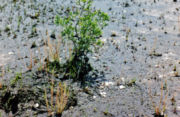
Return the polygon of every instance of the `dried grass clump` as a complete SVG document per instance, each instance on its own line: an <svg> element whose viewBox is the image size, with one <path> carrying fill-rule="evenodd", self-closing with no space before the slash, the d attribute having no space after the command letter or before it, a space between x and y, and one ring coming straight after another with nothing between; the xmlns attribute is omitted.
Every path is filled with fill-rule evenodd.
<svg viewBox="0 0 180 117"><path fill-rule="evenodd" d="M56 97L54 97L54 84L53 79L51 85L50 91L51 89L50 105L49 103L47 95L47 92L45 88L45 100L48 113L49 116L53 115L55 112L57 115L61 115L67 104L69 95L69 90L67 88L66 84L59 83L59 85L58 85L56 93L55 92Z"/></svg>
<svg viewBox="0 0 180 117"><path fill-rule="evenodd" d="M166 117L167 115L165 113L167 106L167 102L166 104L167 100L168 92L166 88L166 92L162 91L165 89L163 89L164 87L163 83L161 83L161 91L160 98L158 103L156 103L153 101L153 97L151 93L151 89L150 91L150 95L154 110L155 110L154 117Z"/></svg>

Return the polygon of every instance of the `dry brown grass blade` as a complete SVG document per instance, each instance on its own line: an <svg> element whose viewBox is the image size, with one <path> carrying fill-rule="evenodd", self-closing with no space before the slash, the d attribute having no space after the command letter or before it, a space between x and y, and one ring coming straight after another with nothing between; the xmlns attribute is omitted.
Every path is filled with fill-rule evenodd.
<svg viewBox="0 0 180 117"><path fill-rule="evenodd" d="M38 70L40 70L40 71L44 69L44 67L42 61L42 57L40 51L40 47L38 48L39 58L39 62L40 66L39 66Z"/></svg>
<svg viewBox="0 0 180 117"><path fill-rule="evenodd" d="M47 55L48 55L48 51L46 45L47 47L47 43L45 39L43 38L45 46L44 47L44 54Z"/></svg>
<svg viewBox="0 0 180 117"><path fill-rule="evenodd" d="M155 111L156 115L160 115L161 113L160 112L160 108L156 107L155 106Z"/></svg>
<svg viewBox="0 0 180 117"><path fill-rule="evenodd" d="M56 108L58 113L61 113L58 111L60 106L59 95L60 90L58 86L56 96Z"/></svg>
<svg viewBox="0 0 180 117"><path fill-rule="evenodd" d="M31 70L33 66L33 55L31 49L30 52L30 65L26 67L29 69L30 70Z"/></svg>
<svg viewBox="0 0 180 117"><path fill-rule="evenodd" d="M0 80L0 89L2 89L3 85L2 81L3 81L5 73L4 65L3 67L2 65L2 69L1 78L3 80Z"/></svg>
<svg viewBox="0 0 180 117"><path fill-rule="evenodd" d="M0 82L0 89L2 89L3 85L2 86L2 82Z"/></svg>
<svg viewBox="0 0 180 117"><path fill-rule="evenodd" d="M55 50L54 56L54 60L60 61L59 55L61 54L59 53L60 51L61 42L58 40L58 44L56 44L58 45L54 44Z"/></svg>
<svg viewBox="0 0 180 117"><path fill-rule="evenodd" d="M163 114L166 110L167 104L166 105L168 94L168 90L163 101L163 109L162 107ZM166 80L166 82L167 82L167 81Z"/></svg>
<svg viewBox="0 0 180 117"><path fill-rule="evenodd" d="M51 110L49 109L49 105L48 101L46 88L44 86L45 93L45 97L44 95L45 100L48 113L48 115L51 115Z"/></svg>
<svg viewBox="0 0 180 117"><path fill-rule="evenodd" d="M54 82L52 78L51 83L51 108L53 108L53 104L54 96L54 87L53 89L54 85Z"/></svg>
<svg viewBox="0 0 180 117"><path fill-rule="evenodd" d="M49 50L49 54L50 56L48 57L53 57L53 45L50 40L50 37L48 35L47 43Z"/></svg>
<svg viewBox="0 0 180 117"><path fill-rule="evenodd" d="M60 112L63 111L65 103L64 104L65 98L64 90L65 92L66 88L65 90L66 87L64 87L64 88L63 90L63 86L62 84L59 84L61 94L60 98L59 102L60 101L61 106L60 106L58 111Z"/></svg>
<svg viewBox="0 0 180 117"><path fill-rule="evenodd" d="M18 49L18 51L17 55L20 60L22 57L20 53L20 49ZM24 60L23 61L24 67L27 68L28 68Z"/></svg>
<svg viewBox="0 0 180 117"><path fill-rule="evenodd" d="M156 105L155 102L153 100L153 98L152 93L150 88L149 91L150 89L149 94L150 98L154 109L156 113L158 110L156 109Z"/></svg>
<svg viewBox="0 0 180 117"><path fill-rule="evenodd" d="M159 104L158 108L161 109L161 105L163 100L163 82L161 82L161 91Z"/></svg>

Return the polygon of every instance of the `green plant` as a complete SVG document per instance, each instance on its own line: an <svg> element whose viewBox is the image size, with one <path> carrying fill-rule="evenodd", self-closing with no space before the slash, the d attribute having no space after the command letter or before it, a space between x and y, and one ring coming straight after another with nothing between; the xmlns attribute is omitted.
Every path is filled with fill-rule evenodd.
<svg viewBox="0 0 180 117"><path fill-rule="evenodd" d="M4 78L5 74L5 69L3 65L1 69L2 72L0 73L0 77L2 77L2 80Z"/></svg>
<svg viewBox="0 0 180 117"><path fill-rule="evenodd" d="M136 80L138 79L134 78L132 79L125 84L128 86L132 86L136 84Z"/></svg>
<svg viewBox="0 0 180 117"><path fill-rule="evenodd" d="M13 77L15 78L11 80L11 86L15 86L16 84L16 82L17 84L19 80L20 82L21 87L22 85L22 77L23 79L22 74L20 71L20 73L16 73L15 77Z"/></svg>
<svg viewBox="0 0 180 117"><path fill-rule="evenodd" d="M61 115L61 114L65 108L68 100L69 94L69 90L67 88L66 84L61 84L60 82L57 88L56 97L55 99L54 97L54 83L52 79L50 91L51 95L50 100L50 105L49 107L49 103L47 95L47 92L45 88L45 94L44 99L45 97L46 106L48 111L48 115L50 116L54 114L52 113L56 112L57 115ZM54 101L55 100L55 103Z"/></svg>
<svg viewBox="0 0 180 117"><path fill-rule="evenodd" d="M19 16L18 19L18 31L20 29L20 25L22 20L22 16Z"/></svg>
<svg viewBox="0 0 180 117"><path fill-rule="evenodd" d="M89 61L88 54L93 52L93 49L95 49L103 43L99 40L102 35L102 30L107 24L107 20L108 22L109 18L107 14L99 10L94 10L92 7L92 0L77 0L76 5L78 6L76 8L65 10L69 12L65 15L65 16L61 18L58 16L56 16L55 21L56 25L60 25L64 28L63 29L61 33L63 39L67 39L71 41L73 44L73 51L71 56L68 60L66 65L67 71L66 69L67 74L66 75L71 77L75 79L79 79L83 80L83 77L88 74L88 72L93 69L89 63Z"/></svg>
<svg viewBox="0 0 180 117"><path fill-rule="evenodd" d="M108 105L103 113L105 114L103 115L108 115L109 113L109 109L110 105Z"/></svg>

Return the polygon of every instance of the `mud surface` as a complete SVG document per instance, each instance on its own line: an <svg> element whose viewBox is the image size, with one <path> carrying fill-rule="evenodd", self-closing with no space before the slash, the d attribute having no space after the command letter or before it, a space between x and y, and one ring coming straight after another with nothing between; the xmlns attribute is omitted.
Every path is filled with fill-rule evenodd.
<svg viewBox="0 0 180 117"><path fill-rule="evenodd" d="M166 114L170 117L180 117L180 42L180 1L166 0L98 0L94 0L94 7L108 13L111 18L109 25L104 30L103 38L104 44L100 51L90 56L93 67L98 70L99 75L95 76L90 75L91 83L87 83L88 88L82 89L78 83L71 84L77 95L77 105L71 107L63 112L62 117L135 117L152 117L155 112L153 105L159 105L159 101L161 97L161 84L163 84L163 95L164 101L161 105L165 102L166 104ZM63 15L63 10L74 5L73 1L68 0L0 0L0 65L1 69L0 73L5 75L1 78L5 78L8 83L15 73L20 72L33 75L35 71L29 72L27 66L30 66L30 61L32 54L34 59L41 59L46 56L44 49L45 46L44 41L47 37L47 31L51 40L55 41L59 39L60 28L54 24L54 18L56 14ZM27 110L29 111L17 116L33 116L34 112L39 116L47 116L47 114L41 113L38 111ZM61 50L62 58L66 51L66 46ZM172 99L175 99L175 105L172 105ZM31 79L26 81L33 82ZM31 85L35 85L35 83L30 83Z"/></svg>

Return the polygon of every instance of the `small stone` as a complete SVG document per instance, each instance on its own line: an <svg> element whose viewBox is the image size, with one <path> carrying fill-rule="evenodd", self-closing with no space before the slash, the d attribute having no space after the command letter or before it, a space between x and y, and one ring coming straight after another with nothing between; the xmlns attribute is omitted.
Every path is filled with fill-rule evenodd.
<svg viewBox="0 0 180 117"><path fill-rule="evenodd" d="M157 68L161 67L159 65L155 65L156 69Z"/></svg>
<svg viewBox="0 0 180 117"><path fill-rule="evenodd" d="M9 55L13 55L15 53L13 52L8 52Z"/></svg>
<svg viewBox="0 0 180 117"><path fill-rule="evenodd" d="M116 32L113 31L111 35L111 37L116 37L117 36Z"/></svg>
<svg viewBox="0 0 180 117"><path fill-rule="evenodd" d="M124 89L126 87L124 85L120 85L119 87L120 89Z"/></svg>
<svg viewBox="0 0 180 117"><path fill-rule="evenodd" d="M70 105L70 109L73 109L75 107L71 106Z"/></svg>
<svg viewBox="0 0 180 117"><path fill-rule="evenodd" d="M121 79L122 83L125 83L125 78L123 76Z"/></svg>
<svg viewBox="0 0 180 117"><path fill-rule="evenodd" d="M100 94L102 97L106 97L106 95L107 93L100 90Z"/></svg>
<svg viewBox="0 0 180 117"><path fill-rule="evenodd" d="M159 75L159 78L163 78L165 76L163 75Z"/></svg>
<svg viewBox="0 0 180 117"><path fill-rule="evenodd" d="M95 60L98 58L95 57L91 57Z"/></svg>
<svg viewBox="0 0 180 117"><path fill-rule="evenodd" d="M105 86L115 85L114 84L114 82L107 82L109 81L105 82Z"/></svg>
<svg viewBox="0 0 180 117"><path fill-rule="evenodd" d="M33 106L36 108L40 107L39 106L39 104L37 103Z"/></svg>
<svg viewBox="0 0 180 117"><path fill-rule="evenodd" d="M180 111L180 106L177 106L177 111Z"/></svg>

